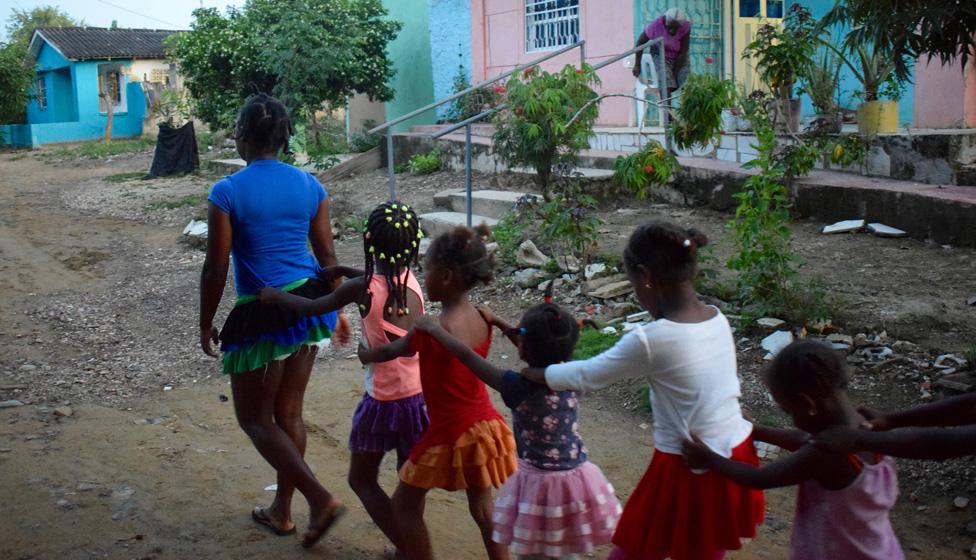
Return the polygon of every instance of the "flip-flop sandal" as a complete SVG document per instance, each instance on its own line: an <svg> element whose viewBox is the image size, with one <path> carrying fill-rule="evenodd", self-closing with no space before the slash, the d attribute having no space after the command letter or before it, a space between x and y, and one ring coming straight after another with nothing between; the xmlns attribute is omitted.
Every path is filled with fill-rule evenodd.
<svg viewBox="0 0 976 560"><path fill-rule="evenodd" d="M305 549L313 546L324 537L340 518L344 516L347 512L347 508L341 504L332 509L330 514L324 525L320 527L312 527L305 533L302 545Z"/></svg>
<svg viewBox="0 0 976 560"><path fill-rule="evenodd" d="M259 524L268 528L277 536L286 536L295 534L297 532L297 528L293 525L290 529L283 529L275 525L263 507L255 507L252 511L252 519Z"/></svg>

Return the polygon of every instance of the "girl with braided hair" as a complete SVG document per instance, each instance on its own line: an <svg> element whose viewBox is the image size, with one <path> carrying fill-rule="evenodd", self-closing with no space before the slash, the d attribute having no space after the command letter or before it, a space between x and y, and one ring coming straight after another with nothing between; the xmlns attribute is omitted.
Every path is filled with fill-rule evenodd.
<svg viewBox="0 0 976 560"><path fill-rule="evenodd" d="M575 391L557 391L527 380L514 372L497 368L450 334L435 321L424 317L415 328L427 333L489 386L500 392L506 405L511 409L519 459L518 470L505 484L495 502L493 540L508 547L522 560L576 559L610 543L621 509L613 488L599 468L587 460L587 451L578 431L578 397ZM532 367L544 367L569 360L579 337L578 324L565 309L548 302L529 308L516 328L485 311L485 319L508 335L517 346L520 358Z"/></svg>
<svg viewBox="0 0 976 560"><path fill-rule="evenodd" d="M297 531L291 517L291 501L296 488L308 499L310 520L303 544L307 547L317 543L344 511L343 505L320 484L304 460L306 433L302 415L304 395L319 345L349 337L348 323L334 312L303 316L282 306L263 306L256 299L262 286L276 286L300 299L315 298L331 292L337 285L317 278L321 268L336 265L327 192L313 175L277 160L280 152L286 148L292 129L287 111L279 101L263 93L251 97L240 110L235 137L239 153L248 166L216 183L209 194L207 254L201 276L200 301L200 340L203 351L212 357L220 357L213 346L219 339L224 371L230 378L236 418L259 452L277 471L278 488L271 507L253 509L251 518L282 536ZM232 255L237 301L219 333L213 324L225 287Z"/></svg>
<svg viewBox="0 0 976 560"><path fill-rule="evenodd" d="M643 376L649 383L654 420L654 452L648 469L627 502L612 540L616 547L610 557L614 560L711 560L724 557L726 550L740 549L742 538L753 538L764 514L763 493L740 485L718 472L695 473L681 459L682 443L694 433L721 456L753 467L759 464L752 438L753 425L743 418L739 402L740 390L733 336L728 320L717 308L701 303L693 284L697 271L697 250L708 242L702 233L666 222L651 222L637 227L623 252L624 266L639 302L656 319L625 334L612 348L594 358L523 370L522 375L557 390L593 391L625 378Z"/></svg>
<svg viewBox="0 0 976 560"><path fill-rule="evenodd" d="M492 404L484 383L431 336L415 329L390 344L370 347L360 345L359 357L364 364L379 363L419 353L421 381L431 420L429 429L413 449L400 471L400 482L393 496L393 505L403 552L409 560L430 560L432 549L423 516L427 492L434 488L466 491L470 512L479 528L490 560L507 559L507 548L492 541L493 525L491 487L499 488L516 469L515 442L511 431ZM469 293L478 283L489 283L493 277L493 262L478 231L460 227L437 238L429 246L424 263L425 291L430 300L443 303L439 323L466 346L482 357L487 356L492 340L492 327L470 301Z"/></svg>
<svg viewBox="0 0 976 560"><path fill-rule="evenodd" d="M351 278L330 295L313 300L302 298L271 288L261 289L261 301L283 305L303 315L312 316L342 308L350 303L358 305L362 322L363 344L369 347L382 346L403 337L424 312L423 291L409 267L417 261L421 233L416 213L404 203L388 202L376 207L365 222L363 234L365 272L355 271L343 267L329 271L334 275L338 273ZM379 469L386 452L396 450L398 469L428 426L428 418L421 388L419 358L415 355L366 366L364 394L353 416L349 444L351 458L348 481L372 518L397 549L401 545L394 524L391 499L378 483Z"/></svg>

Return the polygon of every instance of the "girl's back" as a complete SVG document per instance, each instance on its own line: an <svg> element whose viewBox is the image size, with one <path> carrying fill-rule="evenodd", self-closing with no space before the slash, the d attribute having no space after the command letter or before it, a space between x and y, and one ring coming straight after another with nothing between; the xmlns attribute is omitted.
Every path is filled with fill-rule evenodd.
<svg viewBox="0 0 976 560"><path fill-rule="evenodd" d="M813 479L801 483L797 496L796 513L791 543L791 559L798 560L901 560L904 555L891 525L888 513L898 499L898 485L894 461L890 458L881 458L874 464L865 464L853 454L849 458L861 471L850 485L841 490L829 490Z"/></svg>
<svg viewBox="0 0 976 560"><path fill-rule="evenodd" d="M419 356L416 354L385 362L369 364L367 368L366 383L366 392L378 400L389 401L401 399L421 393L421 380L419 372ZM367 314L362 317L363 336L368 347L378 347L390 342L390 336L396 338L406 336L407 330L393 322L405 323L405 317L386 317L386 306L390 293L387 279L379 275L373 275L367 288L372 300ZM406 283L407 290L408 308L415 310L415 316L423 315L424 305L423 292L413 273L406 269L400 276L400 281Z"/></svg>

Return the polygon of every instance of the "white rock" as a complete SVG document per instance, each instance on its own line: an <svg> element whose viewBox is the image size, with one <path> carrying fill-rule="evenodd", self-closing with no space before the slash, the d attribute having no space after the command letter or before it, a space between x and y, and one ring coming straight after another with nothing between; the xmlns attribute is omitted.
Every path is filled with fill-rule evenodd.
<svg viewBox="0 0 976 560"><path fill-rule="evenodd" d="M617 329L611 326L607 326L602 329L601 330L602 333L607 334L614 335L612 334L617 334Z"/></svg>
<svg viewBox="0 0 976 560"><path fill-rule="evenodd" d="M206 221L191 220L183 230L183 235L194 237L206 237L208 232L208 225Z"/></svg>
<svg viewBox="0 0 976 560"><path fill-rule="evenodd" d="M825 226L822 230L822 234L850 233L859 231L865 228L866 224L865 220L848 220L837 222L833 224Z"/></svg>
<svg viewBox="0 0 976 560"><path fill-rule="evenodd" d="M28 363L23 365L19 368L22 371L33 371L37 369L37 366Z"/></svg>
<svg viewBox="0 0 976 560"><path fill-rule="evenodd" d="M24 403L18 400L7 400L5 401L0 401L0 409L7 408L12 408L17 407L24 406Z"/></svg>
<svg viewBox="0 0 976 560"><path fill-rule="evenodd" d="M518 248L516 255L516 261L519 266L524 267L531 267L540 268L546 265L551 259L539 250L537 246L530 240L525 240Z"/></svg>
<svg viewBox="0 0 976 560"><path fill-rule="evenodd" d="M569 273L579 273L581 264L579 259L572 255L565 255L557 258L557 264L562 272Z"/></svg>
<svg viewBox="0 0 976 560"><path fill-rule="evenodd" d="M588 281L604 276L611 273L605 263L593 263L586 266L584 270L584 278Z"/></svg>
<svg viewBox="0 0 976 560"><path fill-rule="evenodd" d="M960 496L953 499L953 505L958 509L964 509L969 505L970 499L966 497Z"/></svg>
<svg viewBox="0 0 976 560"><path fill-rule="evenodd" d="M607 299L618 297L631 293L633 288L630 282L626 280L608 284L589 292L587 295L594 298Z"/></svg>
<svg viewBox="0 0 976 560"><path fill-rule="evenodd" d="M564 284L564 280L561 278L557 278L553 280L546 280L538 284L537 288L539 292L544 292L552 281L553 285L553 289L559 288Z"/></svg>
<svg viewBox="0 0 976 560"><path fill-rule="evenodd" d="M776 318L765 317L757 320L756 323L760 326L766 328L772 329L776 329L786 324L786 321Z"/></svg>
<svg viewBox="0 0 976 560"><path fill-rule="evenodd" d="M514 272L513 279L517 285L523 288L527 288L535 286L543 279L545 278L545 274L537 268L527 268Z"/></svg>
<svg viewBox="0 0 976 560"><path fill-rule="evenodd" d="M905 237L909 234L905 231L879 223L871 223L867 225L868 231L879 237L894 238L900 238Z"/></svg>
<svg viewBox="0 0 976 560"><path fill-rule="evenodd" d="M968 364L966 360L954 354L946 354L938 356L932 367L940 369L948 369L954 367L964 367ZM949 361L954 362L955 365L948 364Z"/></svg>
<svg viewBox="0 0 976 560"><path fill-rule="evenodd" d="M626 319L627 322L638 322L650 319L650 313L647 311L640 311L642 312L635 313L627 316Z"/></svg>
<svg viewBox="0 0 976 560"><path fill-rule="evenodd" d="M768 352L764 359L770 360L776 356L781 350L793 342L794 338L793 333L789 331L777 331L764 338L761 342L761 347Z"/></svg>

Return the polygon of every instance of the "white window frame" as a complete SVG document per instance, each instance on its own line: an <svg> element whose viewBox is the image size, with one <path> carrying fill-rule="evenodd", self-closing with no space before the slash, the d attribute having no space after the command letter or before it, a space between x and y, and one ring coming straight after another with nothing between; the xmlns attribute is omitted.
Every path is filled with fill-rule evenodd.
<svg viewBox="0 0 976 560"><path fill-rule="evenodd" d="M580 40L580 0L525 0L526 46L526 52L550 51L574 44Z"/></svg>
<svg viewBox="0 0 976 560"><path fill-rule="evenodd" d="M39 75L36 82L37 98L37 102L39 110L46 110L48 107L48 97L46 79L45 75Z"/></svg>

